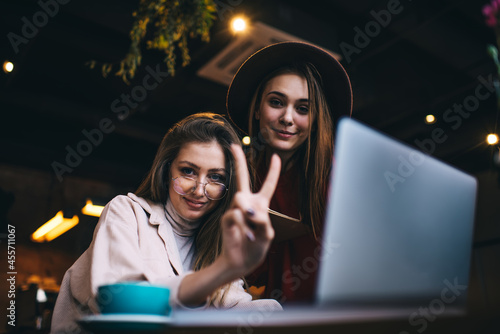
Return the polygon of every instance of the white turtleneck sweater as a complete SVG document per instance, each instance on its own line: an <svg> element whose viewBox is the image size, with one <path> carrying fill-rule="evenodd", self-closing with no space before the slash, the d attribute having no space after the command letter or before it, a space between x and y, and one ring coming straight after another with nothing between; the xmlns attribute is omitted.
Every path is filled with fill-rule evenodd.
<svg viewBox="0 0 500 334"><path fill-rule="evenodd" d="M179 215L173 206L169 198L165 207L165 213L167 221L171 224L178 249L183 268L186 272L192 270L193 270L196 249L194 241L196 232L197 232L201 222L200 220L192 220L186 219Z"/></svg>

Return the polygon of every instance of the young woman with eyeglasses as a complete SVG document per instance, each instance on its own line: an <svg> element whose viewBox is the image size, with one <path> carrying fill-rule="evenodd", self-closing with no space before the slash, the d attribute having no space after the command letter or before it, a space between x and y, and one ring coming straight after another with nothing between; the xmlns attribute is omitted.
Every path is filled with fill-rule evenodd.
<svg viewBox="0 0 500 334"><path fill-rule="evenodd" d="M219 115L208 113L202 113L187 117L171 128L161 143L149 173L135 193L116 197L107 205L102 213L90 247L65 274L53 316L52 333L70 332L79 317L98 312L95 297L98 286L121 281L145 281L170 287L170 303L175 307L189 307L248 308L263 307L267 310L281 309L280 305L273 300L252 301L251 296L244 291L242 277L257 267L263 260L274 234L267 210L280 170L279 157L274 157L269 175L260 192L252 193L250 189L249 176L244 154L239 145L239 139L229 122Z"/></svg>
<svg viewBox="0 0 500 334"><path fill-rule="evenodd" d="M332 165L336 121L342 116L350 116L352 104L352 94L349 78L344 69L331 53L307 43L295 42L282 42L261 49L246 60L235 75L227 93L227 111L235 125L250 136L252 142L248 148L247 157L254 170L255 185L258 190L270 164L270 157L275 153L281 157L282 171L274 194L270 204L270 208L293 218L299 219L311 230L308 234L280 242L274 242L263 265L247 278L248 283L259 287L265 286L264 297L276 296L283 302L307 302L313 300L319 263L319 251L328 182Z"/></svg>

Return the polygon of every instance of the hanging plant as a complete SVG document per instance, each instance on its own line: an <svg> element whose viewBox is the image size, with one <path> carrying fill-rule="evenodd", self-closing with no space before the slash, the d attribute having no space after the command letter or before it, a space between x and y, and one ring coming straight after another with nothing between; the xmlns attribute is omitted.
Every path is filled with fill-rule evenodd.
<svg viewBox="0 0 500 334"><path fill-rule="evenodd" d="M188 44L188 39L200 37L202 41L208 42L210 38L210 30L215 19L216 6L213 0L140 0L139 7L133 14L135 19L130 32L131 43L128 51L124 58L118 63L119 68L115 75L120 76L126 84L135 76L136 70L141 63L142 56L141 47L148 32L152 38L145 41L147 49L154 49L164 52L165 56L164 60L167 66L170 75L175 75L176 61L176 48L180 51L182 58L182 67L190 63ZM116 64L107 63L102 65L102 73L105 78L112 71ZM94 60L88 64L92 69L97 64Z"/></svg>

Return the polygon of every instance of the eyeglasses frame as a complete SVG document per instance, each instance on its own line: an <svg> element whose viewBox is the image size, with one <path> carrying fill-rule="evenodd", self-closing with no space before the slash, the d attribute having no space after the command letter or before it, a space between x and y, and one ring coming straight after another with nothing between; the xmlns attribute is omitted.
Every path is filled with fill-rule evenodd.
<svg viewBox="0 0 500 334"><path fill-rule="evenodd" d="M211 182L205 182L197 181L196 179L186 176L181 175L171 179L173 181L181 177L195 182L197 186L193 188L192 192L184 194L181 194L175 190L174 186L174 191L178 194L182 196L191 194L195 192L198 187L198 184L202 184L205 196L210 200L219 200L225 197L229 189L229 185L226 185L220 182L215 182L217 181ZM224 186L224 191L223 195L219 198L218 199L214 199L209 197L207 192L206 187L209 184L218 184Z"/></svg>

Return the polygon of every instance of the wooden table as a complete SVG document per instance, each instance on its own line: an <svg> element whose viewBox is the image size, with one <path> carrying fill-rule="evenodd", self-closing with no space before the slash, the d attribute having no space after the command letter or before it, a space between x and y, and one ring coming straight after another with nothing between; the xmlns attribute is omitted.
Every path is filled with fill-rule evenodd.
<svg viewBox="0 0 500 334"><path fill-rule="evenodd" d="M426 316L413 317L413 323L409 319L409 314L419 310L414 310L409 313L405 311L395 311L373 310L355 313L346 311L333 313L327 311L317 310L316 314L309 310L301 313L300 308L281 312L264 313L254 312L211 311L181 312L173 315L173 323L158 332L168 334L198 334L202 333L211 334L304 334L320 334L324 333L351 334L361 333L366 334L441 334L445 333L456 334L500 334L500 311L471 314L457 314L453 312L448 312L438 315L426 314Z"/></svg>

